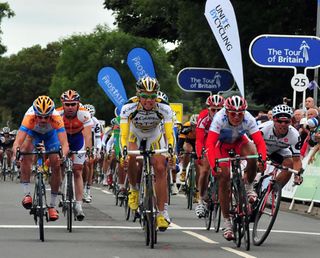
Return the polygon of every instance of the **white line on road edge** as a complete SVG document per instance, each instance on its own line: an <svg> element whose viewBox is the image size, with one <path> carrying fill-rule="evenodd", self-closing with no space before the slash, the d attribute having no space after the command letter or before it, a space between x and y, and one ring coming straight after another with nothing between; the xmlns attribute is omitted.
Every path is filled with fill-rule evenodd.
<svg viewBox="0 0 320 258"><path fill-rule="evenodd" d="M257 257L248 254L244 252L239 251L232 248L226 247L220 247L226 251L231 252L245 258L255 258Z"/></svg>
<svg viewBox="0 0 320 258"><path fill-rule="evenodd" d="M78 226L74 225L73 228L84 229L131 229L135 230L140 229L142 228L140 226L134 227L130 226ZM5 229L21 229L25 228L27 229L32 228L30 229L37 228L39 227L36 225L0 225L0 228ZM62 228L66 228L66 226L60 225L54 225L56 226L48 225L43 226L46 228L55 228L59 229Z"/></svg>
<svg viewBox="0 0 320 258"><path fill-rule="evenodd" d="M214 244L219 244L219 243L212 240L204 236L191 231L182 231L185 233L195 237L207 243Z"/></svg>
<svg viewBox="0 0 320 258"><path fill-rule="evenodd" d="M169 226L170 229L182 229L182 227L176 224L171 222Z"/></svg>
<svg viewBox="0 0 320 258"><path fill-rule="evenodd" d="M106 190L100 190L103 192L107 194L111 195L112 193Z"/></svg>

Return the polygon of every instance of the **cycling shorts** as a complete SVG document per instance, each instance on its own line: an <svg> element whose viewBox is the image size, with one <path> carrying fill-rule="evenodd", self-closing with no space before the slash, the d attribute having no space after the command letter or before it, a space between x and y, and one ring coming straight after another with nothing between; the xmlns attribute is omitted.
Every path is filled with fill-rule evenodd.
<svg viewBox="0 0 320 258"><path fill-rule="evenodd" d="M80 133L71 134L67 134L68 141L69 145L69 149L72 151L81 151L85 150L84 138L82 132L78 132ZM76 164L83 165L85 161L85 153L81 153L83 154L78 154L74 155L73 165L74 164Z"/></svg>
<svg viewBox="0 0 320 258"><path fill-rule="evenodd" d="M164 137L160 130L160 127L156 127L154 130L146 132L142 132L138 129L134 127L130 127L129 139L129 143L135 143L139 146L137 147L140 148L140 144L142 139L146 138L147 139L146 148L149 149L161 149L166 148L166 145Z"/></svg>
<svg viewBox="0 0 320 258"><path fill-rule="evenodd" d="M43 141L45 146L46 151L58 151L60 147L60 142L58 138L58 135L56 130L52 130L44 134L38 133L32 130L28 130L27 133L27 134L33 138L33 145L35 146Z"/></svg>

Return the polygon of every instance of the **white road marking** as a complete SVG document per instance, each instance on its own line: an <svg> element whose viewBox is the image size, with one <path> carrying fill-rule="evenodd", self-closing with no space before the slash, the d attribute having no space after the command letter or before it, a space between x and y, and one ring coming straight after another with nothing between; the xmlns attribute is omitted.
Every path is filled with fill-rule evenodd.
<svg viewBox="0 0 320 258"><path fill-rule="evenodd" d="M112 193L106 190L101 190L102 192L107 194L111 195Z"/></svg>
<svg viewBox="0 0 320 258"><path fill-rule="evenodd" d="M216 242L204 236L191 231L182 231L185 233L195 237L207 243L212 244L219 244L219 242Z"/></svg>
<svg viewBox="0 0 320 258"><path fill-rule="evenodd" d="M241 251L239 251L235 249L227 247L221 247L223 250L234 253L235 254L245 258L255 258L257 257L253 256Z"/></svg>

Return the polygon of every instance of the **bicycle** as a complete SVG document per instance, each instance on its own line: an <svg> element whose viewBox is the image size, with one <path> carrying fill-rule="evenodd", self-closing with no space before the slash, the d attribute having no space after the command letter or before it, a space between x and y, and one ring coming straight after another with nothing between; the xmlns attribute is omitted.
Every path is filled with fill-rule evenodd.
<svg viewBox="0 0 320 258"><path fill-rule="evenodd" d="M252 211L251 221L254 222L252 234L253 241L254 245L258 246L262 244L267 238L273 226L277 216L279 210L281 199L281 191L282 189L279 183L276 182L276 178L279 170L284 170L299 176L303 173L303 168L299 171L286 167L271 161L267 161L267 164L271 165L273 168L271 172L267 174L262 173L260 178L256 184L255 189L258 195L257 201L255 203L253 207L253 213Z"/></svg>
<svg viewBox="0 0 320 258"><path fill-rule="evenodd" d="M218 196L218 182L210 172L209 178L208 197L208 198L206 202L205 217L204 215L205 225L207 230L210 230L212 222L213 222L214 230L215 232L219 232L221 219L221 208Z"/></svg>
<svg viewBox="0 0 320 258"><path fill-rule="evenodd" d="M1 163L2 167L1 172L2 173L2 177L4 182L6 181L6 179L8 172L8 158L6 149L3 149L3 153L2 164Z"/></svg>
<svg viewBox="0 0 320 258"><path fill-rule="evenodd" d="M43 176L44 167L45 155L55 154L59 154L60 159L62 157L62 153L61 148L57 151L44 151L42 146L37 146L35 151L29 152L21 152L19 148L17 148L16 155L16 159L19 160L22 155L35 155L37 159L35 167L35 183L33 199L32 207L29 214L34 216L35 225L39 224L39 231L40 239L43 243L44 239L44 219L45 217L47 222L49 221L47 208L48 208L47 204L46 195L46 189Z"/></svg>
<svg viewBox="0 0 320 258"><path fill-rule="evenodd" d="M153 168L151 164L151 156L155 154L168 153L168 149L160 149L154 150L146 149L146 139L143 139L141 143L141 150L131 150L124 149L124 159L128 155L143 155L143 163L141 181L139 195L139 205L138 212L140 215L140 222L143 228L145 235L145 242L152 250L157 242L157 238L156 217L158 212L156 205L156 198L154 186L154 178L155 176Z"/></svg>
<svg viewBox="0 0 320 258"><path fill-rule="evenodd" d="M85 150L81 151L69 151L68 155L64 161L64 170L65 168L64 178L61 187L62 192L61 190L62 199L59 204L59 208L60 206L65 217L67 213L67 229L71 234L72 230L72 223L73 219L76 220L76 218L73 213L73 209L76 201L75 199L74 184L73 163L71 158L73 154L77 155L78 154L86 154L88 157L88 150Z"/></svg>
<svg viewBox="0 0 320 258"><path fill-rule="evenodd" d="M196 154L196 152L188 152L182 151L179 153L186 155L190 155L190 161L188 166L187 169L185 185L185 192L187 199L187 209L192 210L193 203L193 199L196 193L196 170L195 161L197 157Z"/></svg>
<svg viewBox="0 0 320 258"><path fill-rule="evenodd" d="M249 215L250 209L248 206L247 195L245 190L244 183L242 178L242 174L241 161L249 159L257 159L261 157L258 155L253 155L241 156L235 153L232 149L229 153L229 157L227 158L216 159L216 165L218 168L218 164L222 162L230 162L231 169L230 170L231 183L230 200L230 214L232 218L233 232L235 237L234 241L237 247L240 247L242 238L244 239L245 248L247 251L250 250L250 243L249 220Z"/></svg>

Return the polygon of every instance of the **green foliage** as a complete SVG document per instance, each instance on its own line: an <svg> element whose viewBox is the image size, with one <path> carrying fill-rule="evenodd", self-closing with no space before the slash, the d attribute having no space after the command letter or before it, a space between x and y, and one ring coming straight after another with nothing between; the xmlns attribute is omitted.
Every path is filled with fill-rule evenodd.
<svg viewBox="0 0 320 258"><path fill-rule="evenodd" d="M135 36L119 31L111 31L107 28L99 26L92 34L84 35L75 35L67 39L62 42L62 51L50 89L50 94L57 99L63 91L70 89L74 89L78 91L82 98L82 102L93 104L96 108L98 118L102 118L108 121L113 117L114 106L97 83L97 76L100 69L106 66L112 66L118 71L122 78L127 94L128 98L135 95L135 80L126 63L127 53L134 47L143 47L150 51L153 58L158 79L160 82L162 90L167 93L169 98L173 100L178 99L177 93L180 90L175 87L175 80L172 76L172 69L168 63L166 53L162 45L157 41Z"/></svg>
<svg viewBox="0 0 320 258"><path fill-rule="evenodd" d="M121 29L134 35L160 39L165 42L169 41L178 43L178 47L169 53L169 60L173 64L175 73L185 67L190 66L225 68L227 65L216 41L204 16L206 0L129 0L125 1L105 0L105 7L114 11L116 18L116 23ZM268 69L257 67L249 58L248 49L251 41L260 34L315 35L316 17L317 4L315 0L267 0L263 1L251 0L233 0L232 2L237 18L242 49L245 84L246 92L253 92L253 98L256 102L272 105L281 102L283 96L291 95L290 79L293 75L292 70L286 69Z"/></svg>
<svg viewBox="0 0 320 258"><path fill-rule="evenodd" d="M0 58L0 94L2 98L0 106L0 110L2 122L10 121L17 125L21 122L23 116L28 107L32 105L33 100L38 96L43 94L48 95L49 91L48 91L58 58L59 58L60 46L58 43L48 44L47 48L43 49L38 45L22 50L16 55L12 55L9 57Z"/></svg>

